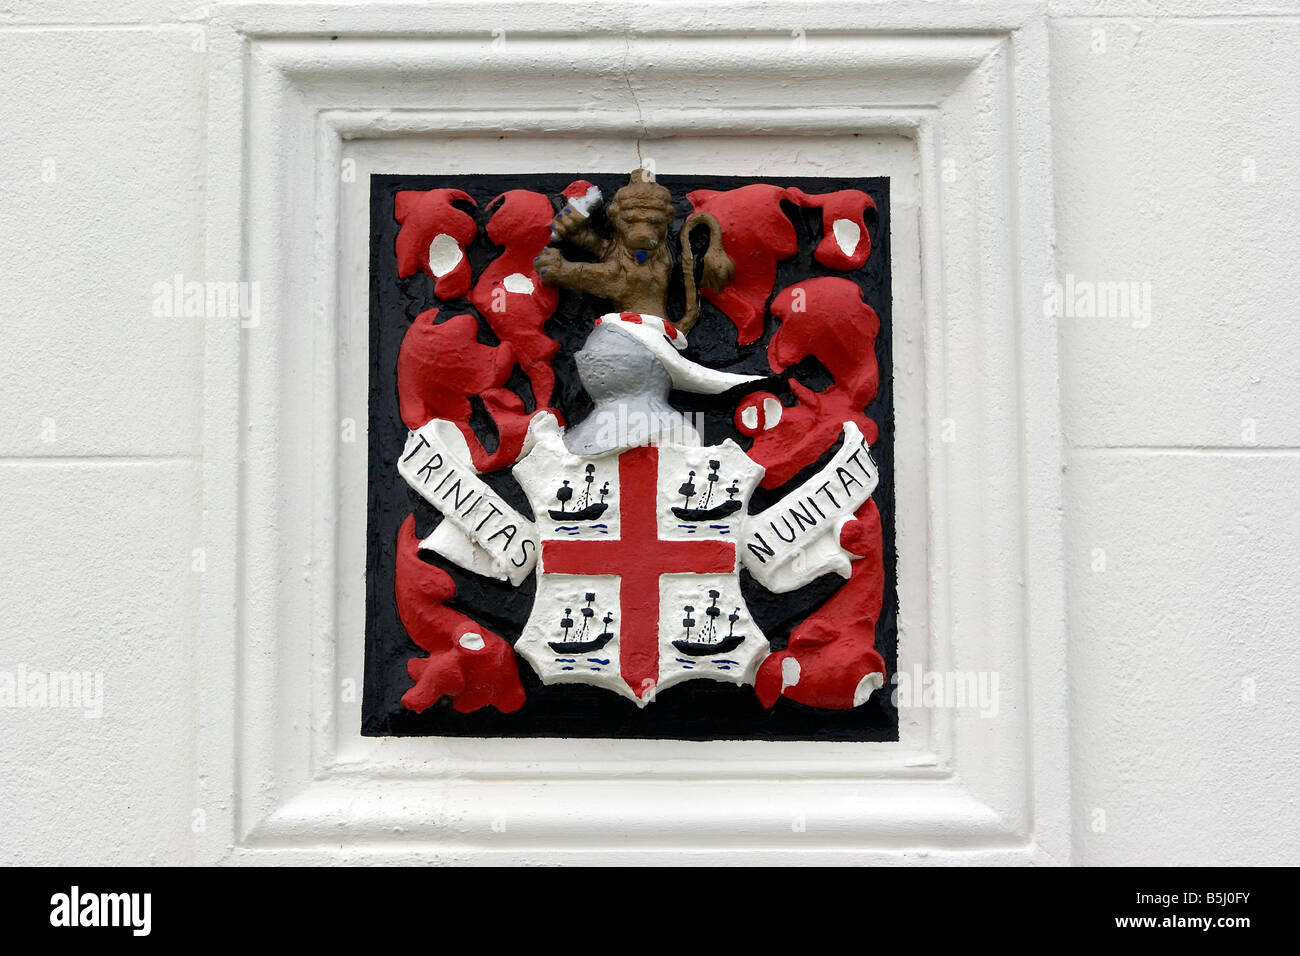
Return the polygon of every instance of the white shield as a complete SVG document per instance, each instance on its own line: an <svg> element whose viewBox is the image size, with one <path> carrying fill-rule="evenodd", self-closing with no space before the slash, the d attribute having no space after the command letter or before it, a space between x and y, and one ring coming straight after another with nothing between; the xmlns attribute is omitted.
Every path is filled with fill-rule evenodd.
<svg viewBox="0 0 1300 956"><path fill-rule="evenodd" d="M676 444L647 445L587 458L569 453L557 427L535 429L535 443L513 470L533 509L540 540L536 597L531 615L515 648L546 683L577 682L608 688L645 706L658 690L695 677L749 684L770 646L744 604L738 575L741 528L749 498L764 472L732 441L705 447Z"/></svg>

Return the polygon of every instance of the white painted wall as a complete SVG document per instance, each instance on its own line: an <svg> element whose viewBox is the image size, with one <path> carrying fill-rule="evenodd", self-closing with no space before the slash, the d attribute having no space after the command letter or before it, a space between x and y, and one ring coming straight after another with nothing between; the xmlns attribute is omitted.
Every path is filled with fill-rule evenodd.
<svg viewBox="0 0 1300 956"><path fill-rule="evenodd" d="M1300 819L1296 798L1300 729L1293 717L1300 663L1295 644L1300 521L1293 490L1300 475L1300 331L1293 319L1299 288L1300 115L1296 76L1300 61L1300 7L1295 4L1206 4L1076 3L1051 25L1052 109L1059 270L1081 278L1150 281L1153 307L1149 328L1118 319L1063 322L1063 395L1067 456L1072 771L1078 856L1084 863L1300 863ZM1093 571L1095 550L1104 551L1105 571ZM1104 813L1105 833L1091 830L1098 811ZM1145 16L1145 8L1184 14Z"/></svg>
<svg viewBox="0 0 1300 956"><path fill-rule="evenodd" d="M1300 110L1296 97L1300 2L1066 0L1049 6L1057 255L1061 281L1150 283L1151 319L1074 317L1062 320L1072 755L1076 856L1082 864L1300 862L1295 684L1300 668L1294 642L1300 522L1292 490L1300 471L1300 392L1294 370L1300 332L1288 307L1300 297ZM95 719L58 709L0 710L0 862L184 863L194 858L199 529L201 520L202 326L195 320L154 318L150 311L153 283L203 272L206 69L202 6L177 0L120 0L116 3L0 0L0 70L6 147L0 151L0 470L0 669L88 670L104 674L104 716Z"/></svg>

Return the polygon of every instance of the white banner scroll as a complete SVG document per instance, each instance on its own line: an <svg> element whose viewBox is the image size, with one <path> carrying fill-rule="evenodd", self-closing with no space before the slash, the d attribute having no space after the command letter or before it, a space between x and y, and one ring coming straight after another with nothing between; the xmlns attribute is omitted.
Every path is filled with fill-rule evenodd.
<svg viewBox="0 0 1300 956"><path fill-rule="evenodd" d="M519 585L531 572L537 560L539 535L536 524L516 511L476 474L464 436L454 423L436 418L410 434L397 470L408 483L446 518L421 546L435 551L468 570Z"/></svg>
<svg viewBox="0 0 1300 956"><path fill-rule="evenodd" d="M788 592L809 583L821 575L833 571L848 579L851 573L851 557L839 544L840 530L873 491L878 482L878 470L871 459L869 448L856 424L844 422L842 445L828 464L777 503L745 519L738 544L743 564L764 587L776 592Z"/></svg>

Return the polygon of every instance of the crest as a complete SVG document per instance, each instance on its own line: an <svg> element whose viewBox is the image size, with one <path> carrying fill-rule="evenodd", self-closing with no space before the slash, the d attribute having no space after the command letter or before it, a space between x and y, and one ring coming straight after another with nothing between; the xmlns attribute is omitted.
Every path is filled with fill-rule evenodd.
<svg viewBox="0 0 1300 956"><path fill-rule="evenodd" d="M514 184L462 176L457 187L374 177L370 560L365 732L698 737L728 736L893 739L897 721L884 687L894 648L890 401L882 393L882 312L889 314L885 181L718 182L654 177L638 169L629 177L512 177ZM388 385L396 400L388 409L372 407Z"/></svg>

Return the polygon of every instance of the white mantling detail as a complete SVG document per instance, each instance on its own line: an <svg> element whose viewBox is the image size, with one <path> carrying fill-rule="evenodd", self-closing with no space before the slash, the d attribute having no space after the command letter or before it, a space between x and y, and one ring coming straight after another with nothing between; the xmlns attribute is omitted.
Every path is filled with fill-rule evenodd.
<svg viewBox="0 0 1300 956"><path fill-rule="evenodd" d="M853 221L841 218L834 221L832 228L834 237L838 246L845 255L852 256L861 239L861 228Z"/></svg>
<svg viewBox="0 0 1300 956"><path fill-rule="evenodd" d="M529 277L519 273L511 273L504 278L503 286L507 292L519 294L531 294L535 291L533 282Z"/></svg>
<svg viewBox="0 0 1300 956"><path fill-rule="evenodd" d="M430 270L435 277L442 277L455 269L463 257L459 244L455 238L445 233L440 233L431 242L429 252L429 262Z"/></svg>

